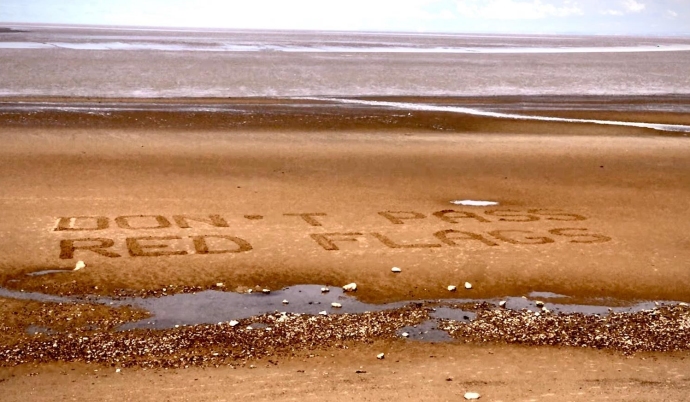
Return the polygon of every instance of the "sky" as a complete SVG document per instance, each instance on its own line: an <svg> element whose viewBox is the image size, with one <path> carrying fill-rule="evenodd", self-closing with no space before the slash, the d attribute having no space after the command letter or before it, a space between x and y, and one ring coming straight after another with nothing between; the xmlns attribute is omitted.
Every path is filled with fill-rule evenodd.
<svg viewBox="0 0 690 402"><path fill-rule="evenodd" d="M541 33L614 34L648 34L667 35L690 34L690 0L0 0L0 22L13 22L57 24L114 25L161 27L229 28L234 29L282 29L483 33Z"/></svg>

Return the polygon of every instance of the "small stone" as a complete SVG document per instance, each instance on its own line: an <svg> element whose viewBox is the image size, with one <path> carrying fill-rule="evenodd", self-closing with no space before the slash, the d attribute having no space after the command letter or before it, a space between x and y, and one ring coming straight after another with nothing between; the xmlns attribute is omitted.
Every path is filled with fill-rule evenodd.
<svg viewBox="0 0 690 402"><path fill-rule="evenodd" d="M684 302L681 302L677 305L681 306L686 307L688 306L688 304Z"/></svg>
<svg viewBox="0 0 690 402"><path fill-rule="evenodd" d="M78 261L76 264L74 269L72 270L75 271L82 269L86 267L86 264L82 261Z"/></svg>
<svg viewBox="0 0 690 402"><path fill-rule="evenodd" d="M249 292L249 294L253 292L253 290L252 289L248 289L247 292L248 294Z"/></svg>
<svg viewBox="0 0 690 402"><path fill-rule="evenodd" d="M401 269L397 267L394 267L390 270L394 273L400 273L402 270Z"/></svg>
<svg viewBox="0 0 690 402"><path fill-rule="evenodd" d="M334 308L341 308L342 306L341 304L336 302L332 302L331 305Z"/></svg>
<svg viewBox="0 0 690 402"><path fill-rule="evenodd" d="M472 289L472 284L468 282L465 282L464 286L466 290L467 289Z"/></svg>
<svg viewBox="0 0 690 402"><path fill-rule="evenodd" d="M239 322L235 320L231 320L229 323L230 326L233 327L239 324Z"/></svg>
<svg viewBox="0 0 690 402"><path fill-rule="evenodd" d="M505 308L506 306L506 304L507 302L503 300L504 301L500 301L499 304L500 307Z"/></svg>
<svg viewBox="0 0 690 402"><path fill-rule="evenodd" d="M464 394L464 398L467 400L476 400L480 398L480 394L473 392L468 392Z"/></svg>
<svg viewBox="0 0 690 402"><path fill-rule="evenodd" d="M116 373L120 373L121 371L120 367L119 369L118 367L115 371Z"/></svg>
<svg viewBox="0 0 690 402"><path fill-rule="evenodd" d="M364 370L356 370L355 373L360 374L365 374L368 372Z"/></svg>
<svg viewBox="0 0 690 402"><path fill-rule="evenodd" d="M317 314L325 316L329 314L325 311L321 311Z"/></svg>
<svg viewBox="0 0 690 402"><path fill-rule="evenodd" d="M544 307L544 302L539 300L535 302L536 306L540 308L543 307Z"/></svg>
<svg viewBox="0 0 690 402"><path fill-rule="evenodd" d="M385 354L383 353L381 353L376 356L377 358L377 359L381 360L385 358Z"/></svg>
<svg viewBox="0 0 690 402"><path fill-rule="evenodd" d="M453 292L455 292L457 288L457 287L453 285L450 285L447 287L448 291Z"/></svg>
<svg viewBox="0 0 690 402"><path fill-rule="evenodd" d="M331 290L327 287L322 287L321 290L322 293L327 293Z"/></svg>
<svg viewBox="0 0 690 402"><path fill-rule="evenodd" d="M287 300L283 300L282 303L283 304L287 305L288 303L289 305L289 301Z"/></svg>
<svg viewBox="0 0 690 402"><path fill-rule="evenodd" d="M545 313L549 313L550 311L547 307L543 306L545 307L542 307L542 312Z"/></svg>
<svg viewBox="0 0 690 402"><path fill-rule="evenodd" d="M246 330L251 330L254 328L250 326L248 326L247 325Z"/></svg>
<svg viewBox="0 0 690 402"><path fill-rule="evenodd" d="M219 282L214 286L219 287L224 287L224 283L220 282Z"/></svg>
<svg viewBox="0 0 690 402"><path fill-rule="evenodd" d="M343 290L346 292L353 292L357 290L357 286L356 283L351 283L344 286L343 285Z"/></svg>
<svg viewBox="0 0 690 402"><path fill-rule="evenodd" d="M271 290L269 289L262 289L262 293L266 294L270 294Z"/></svg>
<svg viewBox="0 0 690 402"><path fill-rule="evenodd" d="M407 338L409 337L409 333L405 332L404 331L401 335L402 337Z"/></svg>

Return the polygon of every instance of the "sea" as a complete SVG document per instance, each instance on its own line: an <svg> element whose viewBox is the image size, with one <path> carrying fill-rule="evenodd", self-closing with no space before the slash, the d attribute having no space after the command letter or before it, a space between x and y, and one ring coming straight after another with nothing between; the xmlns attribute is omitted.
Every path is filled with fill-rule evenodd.
<svg viewBox="0 0 690 402"><path fill-rule="evenodd" d="M607 124L651 128L657 130L690 133L689 125L573 119L520 114L520 109L574 110L592 108L588 101L562 101L569 97L591 97L616 100L607 103L608 110L682 113L690 113L690 37L436 34L411 33L309 31L267 31L39 25L0 25L0 100L15 99L9 102L0 102L0 112L49 110L78 111L85 108L94 111L157 108L156 104L76 104L46 103L45 98L149 99L240 98L277 98L303 101L326 101L351 106L472 114L484 117ZM503 111L498 103L488 109L432 102L427 99L513 97L524 97ZM391 97L426 97L427 101L391 101ZM167 110L195 108L187 104L174 106L169 104L159 105ZM27 97L43 98L39 103L16 102ZM214 105L205 104L202 111L212 111ZM655 97L654 101L646 102L644 97Z"/></svg>
<svg viewBox="0 0 690 402"><path fill-rule="evenodd" d="M374 96L451 96L455 97L536 95L690 95L690 37L434 34L408 33L217 30L0 24L0 96L103 97L284 97L315 96L355 97Z"/></svg>

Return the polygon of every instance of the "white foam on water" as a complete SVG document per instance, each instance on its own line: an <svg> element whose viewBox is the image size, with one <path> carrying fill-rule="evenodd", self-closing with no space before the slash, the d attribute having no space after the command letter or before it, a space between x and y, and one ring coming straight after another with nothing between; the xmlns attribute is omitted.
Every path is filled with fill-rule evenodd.
<svg viewBox="0 0 690 402"><path fill-rule="evenodd" d="M310 46L263 44L252 44L240 45L229 43L213 42L194 44L185 44L146 42L96 42L90 41L82 42L78 41L70 42L39 42L26 41L22 42L0 42L0 49L49 49L60 48L74 50L119 50L142 51L142 50L208 52L260 52L264 51L275 52L302 53L409 53L432 54L552 54L575 53L614 53L667 52L690 51L690 45L683 44L624 46L581 46L549 47L513 46L461 47L427 46Z"/></svg>
<svg viewBox="0 0 690 402"><path fill-rule="evenodd" d="M509 113L494 112L471 108L452 106L443 106L415 103L376 101L322 97L294 97L293 99L328 101L346 104L354 104L386 107L405 110L434 111L439 112L447 112L506 119L536 121L579 123L646 128L662 131L679 132L690 132L690 126L686 125L682 125L621 121L607 120L566 118L530 115L524 115Z"/></svg>
<svg viewBox="0 0 690 402"><path fill-rule="evenodd" d="M454 200L449 202L452 204L467 206L494 206L499 204L498 202L492 201L470 200Z"/></svg>

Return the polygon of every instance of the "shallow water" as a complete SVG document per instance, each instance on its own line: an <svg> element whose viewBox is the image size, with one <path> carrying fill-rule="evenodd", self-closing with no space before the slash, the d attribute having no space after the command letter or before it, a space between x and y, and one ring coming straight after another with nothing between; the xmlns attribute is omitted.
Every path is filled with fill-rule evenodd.
<svg viewBox="0 0 690 402"><path fill-rule="evenodd" d="M690 59L690 38L578 36L423 34L194 30L151 30L21 26L21 32L0 32L0 56L6 64L0 73L0 96L189 97L294 96L371 96L404 95L466 96L549 94L690 94L690 81L686 72Z"/></svg>
<svg viewBox="0 0 690 402"><path fill-rule="evenodd" d="M195 293L177 294L158 297L113 299L105 297L88 296L87 298L56 296L33 292L12 291L7 289L0 288L0 297L56 303L78 303L86 301L93 303L111 305L115 307L129 305L149 311L153 317L123 325L118 329L123 330L143 328L164 329L185 325L212 324L248 318L268 313L282 312L315 315L324 311L328 314L360 313L396 309L411 303L420 303L420 300L381 304L369 304L358 301L353 293L344 293L341 288L332 288L326 293L321 292L322 285L298 285L264 294L260 292L248 293L225 292L210 290ZM556 313L606 314L610 312L625 313L654 309L659 304L677 304L673 302L642 302L623 307L608 307L604 305L587 305L552 303L548 299L560 299L568 297L548 292L534 292L529 295L534 300L523 297L508 297L500 299L456 299L428 300L432 304L441 304L430 315L435 319L449 319L459 321L469 321L475 318L475 313L447 306L486 302L497 305L500 300L506 301L506 308L514 310L526 309L535 312L542 311L535 304L535 299L544 299L546 308ZM337 309L330 305L335 301L343 306ZM284 304L282 300L287 300L290 304Z"/></svg>

